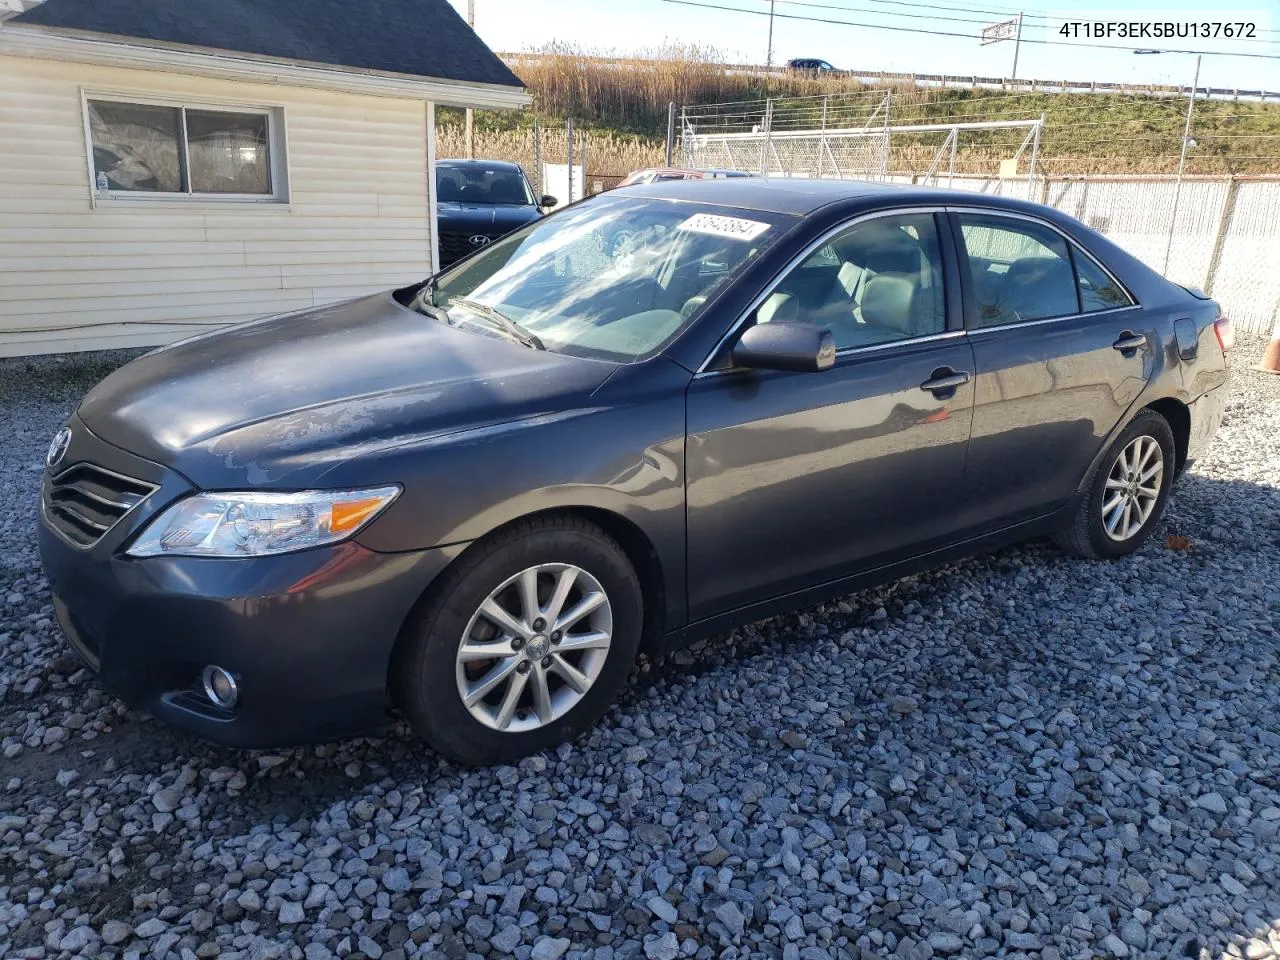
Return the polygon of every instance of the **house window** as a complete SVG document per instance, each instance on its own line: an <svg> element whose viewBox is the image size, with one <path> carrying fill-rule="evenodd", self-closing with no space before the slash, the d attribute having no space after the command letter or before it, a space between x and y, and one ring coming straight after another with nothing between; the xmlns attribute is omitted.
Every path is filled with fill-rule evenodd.
<svg viewBox="0 0 1280 960"><path fill-rule="evenodd" d="M86 100L95 192L112 197L204 198L284 200L278 135L281 120L273 110L121 101L93 98Z"/></svg>

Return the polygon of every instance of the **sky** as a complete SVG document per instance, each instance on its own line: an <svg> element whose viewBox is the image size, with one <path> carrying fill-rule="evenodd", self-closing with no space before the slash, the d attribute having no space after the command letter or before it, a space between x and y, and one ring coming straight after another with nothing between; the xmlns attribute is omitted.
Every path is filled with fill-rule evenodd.
<svg viewBox="0 0 1280 960"><path fill-rule="evenodd" d="M1179 48L1261 53L1267 57L1204 56L1199 85L1280 91L1280 0L1234 2L1213 6L1174 0L1127 0L1123 4L1061 0L1048 6L1020 8L1014 0L777 0L773 31L774 63L805 56L824 59L841 68L903 72L1010 75L1015 46L1011 41L981 46L976 36L982 25L1024 10L1023 40L1045 41L1052 19L1105 10L1113 20L1130 13L1169 19L1202 21L1254 16L1264 33L1255 41L1164 40L1165 45ZM733 62L762 64L766 62L769 0L701 0L724 7L757 10L759 14L700 8L659 0L475 0L477 33L498 52L532 51L555 41L595 53L644 54L672 44L714 47ZM1195 69L1194 54L1137 55L1127 50L1101 50L1061 43L1025 42L1019 45L1017 77L1190 85ZM968 34L964 37L938 36L782 18L782 14ZM1117 46L1158 46L1160 41L1109 40ZM465 18L467 0L450 0Z"/></svg>

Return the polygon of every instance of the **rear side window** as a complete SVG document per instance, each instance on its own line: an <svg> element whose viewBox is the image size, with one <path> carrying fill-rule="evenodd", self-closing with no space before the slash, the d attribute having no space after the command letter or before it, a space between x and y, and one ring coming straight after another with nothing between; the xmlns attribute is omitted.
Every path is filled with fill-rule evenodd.
<svg viewBox="0 0 1280 960"><path fill-rule="evenodd" d="M1127 293L1096 263L1088 256L1077 249L1074 254L1082 313L1088 313L1120 307L1130 306L1134 303Z"/></svg>
<svg viewBox="0 0 1280 960"><path fill-rule="evenodd" d="M1075 276L1066 240L1052 230L1029 222L989 216L960 214L958 218L966 249L971 285L977 309L976 323L977 327L989 327L1078 314L1080 309Z"/></svg>
<svg viewBox="0 0 1280 960"><path fill-rule="evenodd" d="M1133 305L1133 299L1096 261L1052 229L1031 222L990 215L959 214L958 218L966 250L969 274L977 311L976 324L979 328L1083 314Z"/></svg>

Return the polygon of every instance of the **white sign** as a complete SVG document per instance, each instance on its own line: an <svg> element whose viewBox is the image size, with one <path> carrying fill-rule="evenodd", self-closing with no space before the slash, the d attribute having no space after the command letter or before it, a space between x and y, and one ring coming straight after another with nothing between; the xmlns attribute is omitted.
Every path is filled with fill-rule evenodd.
<svg viewBox="0 0 1280 960"><path fill-rule="evenodd" d="M720 236L747 241L754 240L769 229L769 224L741 218L700 213L693 216L680 223L677 229L686 231Z"/></svg>
<svg viewBox="0 0 1280 960"><path fill-rule="evenodd" d="M1020 17L1015 18L985 26L981 29L981 44L986 45L1005 40L1016 39Z"/></svg>
<svg viewBox="0 0 1280 960"><path fill-rule="evenodd" d="M583 186L582 169L580 165L575 164L572 170L572 179L570 179L570 167L566 164L543 163L543 192L557 197L557 209L583 198Z"/></svg>

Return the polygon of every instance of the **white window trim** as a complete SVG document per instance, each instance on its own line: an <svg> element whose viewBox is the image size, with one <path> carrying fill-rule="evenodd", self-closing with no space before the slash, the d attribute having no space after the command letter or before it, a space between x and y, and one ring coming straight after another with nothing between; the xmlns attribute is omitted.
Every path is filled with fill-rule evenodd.
<svg viewBox="0 0 1280 960"><path fill-rule="evenodd" d="M219 98L177 98L120 90L82 87L80 91L91 207L140 204L187 205L223 204L287 206L290 201L286 109L280 104L247 103ZM183 108L180 145L185 169L189 171L185 110L256 114L267 117L271 194L252 194L97 190L93 138L89 109L90 100L143 105Z"/></svg>

